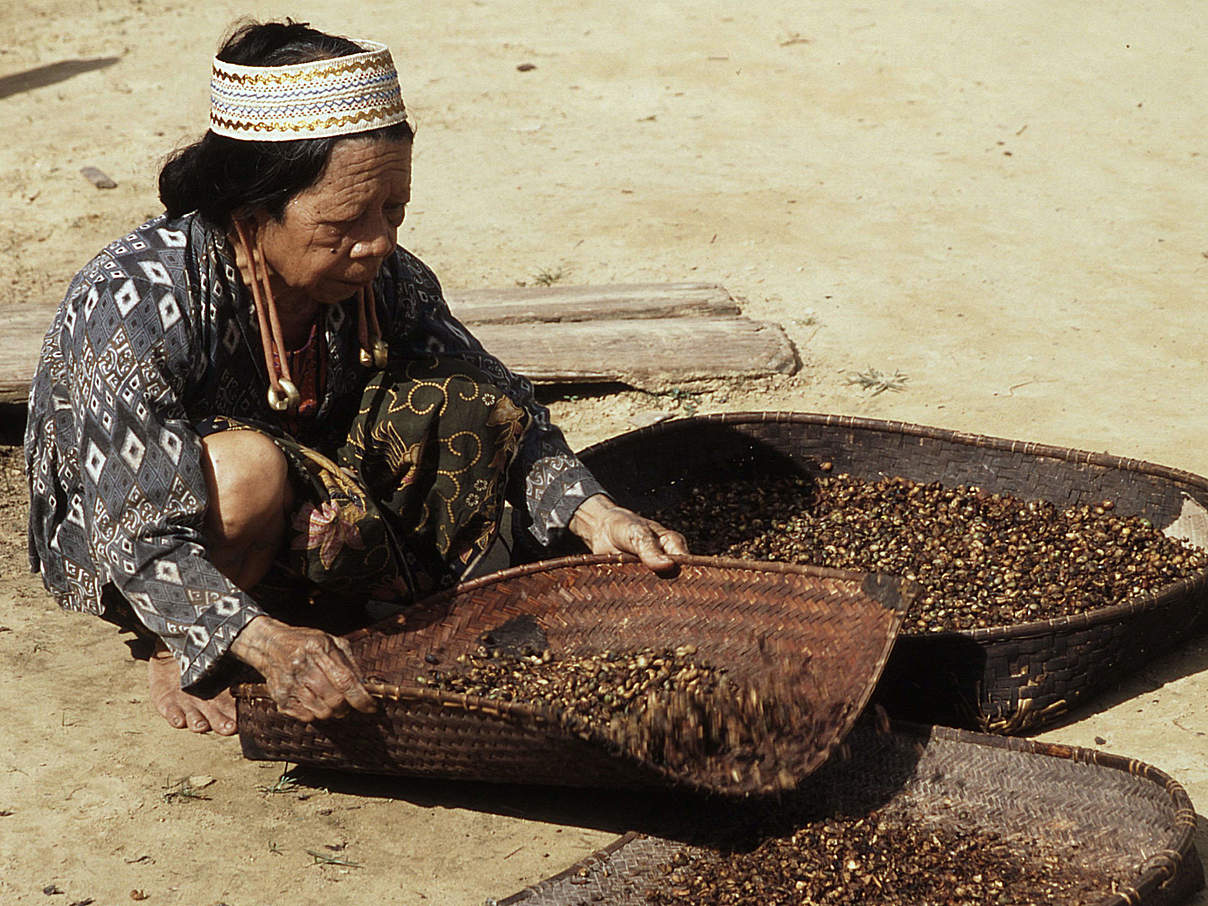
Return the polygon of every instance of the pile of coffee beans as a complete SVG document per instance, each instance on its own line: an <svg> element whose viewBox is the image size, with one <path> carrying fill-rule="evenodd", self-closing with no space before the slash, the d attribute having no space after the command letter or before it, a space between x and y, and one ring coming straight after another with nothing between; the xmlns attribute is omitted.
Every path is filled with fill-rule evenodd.
<svg viewBox="0 0 1208 906"><path fill-rule="evenodd" d="M585 655L564 655L555 659L550 650L525 655L497 652L483 647L473 654L458 656L455 670L433 670L419 681L448 690L505 702L556 702L562 711L593 730L608 727L618 715L635 707L646 708L678 691L692 691L704 697L714 696L729 683L726 671L695 663L696 646L686 645L676 649L646 650L626 653L602 652Z"/></svg>
<svg viewBox="0 0 1208 906"><path fill-rule="evenodd" d="M876 904L880 906L915 906L928 903L956 906L1059 904L1070 906L1098 903L1111 892L1110 882L1062 857L1037 841L1009 840L992 831L970 827L910 823L873 812L862 816L829 817L805 824L786 836L768 838L747 851L730 848L691 855L682 850L663 866L657 881L646 893L647 902L655 906L736 906L755 903L773 906Z"/></svg>
<svg viewBox="0 0 1208 906"><path fill-rule="evenodd" d="M903 626L905 632L958 630L1009 625L1059 617L1114 604L1161 587L1208 567L1208 552L1167 537L1140 517L1118 515L1111 500L1064 510L1044 500L1026 500L969 486L946 486L892 477L870 482L841 474L816 478L785 477L759 481L741 480L698 486L678 504L654 515L659 521L684 533L694 553L888 573L916 581L922 589Z"/></svg>
<svg viewBox="0 0 1208 906"><path fill-rule="evenodd" d="M582 738L610 741L616 749L641 760L685 774L710 787L768 790L793 786L798 778L793 768L808 740L810 709L803 696L773 694L774 683L762 689L735 682L726 670L701 662L695 646L688 644L676 647L622 652L606 651L587 654L515 653L483 648L448 665L435 666L416 680L427 687L503 702L532 704Z"/></svg>

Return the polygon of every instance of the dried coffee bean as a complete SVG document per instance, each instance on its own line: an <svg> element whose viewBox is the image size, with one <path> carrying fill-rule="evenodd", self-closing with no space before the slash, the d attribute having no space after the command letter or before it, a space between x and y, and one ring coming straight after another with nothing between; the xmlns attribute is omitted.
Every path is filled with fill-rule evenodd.
<svg viewBox="0 0 1208 906"><path fill-rule="evenodd" d="M685 644L675 648L553 656L549 650L531 656L483 651L458 658L456 669L431 672L417 681L429 687L501 701L531 705L579 736L601 738L629 756L663 767L714 788L784 788L797 783L799 759L808 752L807 731L814 726L811 705L800 696L779 693L773 677L760 690L735 682L726 670L699 661L697 645Z"/></svg>
<svg viewBox="0 0 1208 906"><path fill-rule="evenodd" d="M875 811L865 815L832 816L799 823L789 831L761 838L758 827L725 846L707 848L698 856L679 851L660 867L658 879L645 895L650 906L744 906L755 903L782 906L802 904L850 904L854 906L913 906L923 903L970 906L985 904L1059 904L1074 906L1102 902L1113 890L1113 881L1077 865L1043 841L1002 836L984 828L912 822Z"/></svg>
<svg viewBox="0 0 1208 906"><path fill-rule="evenodd" d="M1111 500L1063 509L1045 500L1027 500L970 486L947 486L895 478L867 481L843 474L815 478L777 478L758 481L737 480L697 487L677 505L652 514L661 522L681 530L696 553L887 573L914 580L922 589L905 621L906 632L965 630L1057 618L1118 603L1188 577L1208 567L1208 552L1163 535L1144 518L1121 516Z"/></svg>

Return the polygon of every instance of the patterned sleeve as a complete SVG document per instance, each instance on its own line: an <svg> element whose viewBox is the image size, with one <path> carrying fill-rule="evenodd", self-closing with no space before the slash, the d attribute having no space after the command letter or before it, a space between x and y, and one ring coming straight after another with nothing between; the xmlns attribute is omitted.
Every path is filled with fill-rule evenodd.
<svg viewBox="0 0 1208 906"><path fill-rule="evenodd" d="M514 505L527 513L530 532L542 546L550 544L569 523L578 506L591 495L605 492L602 486L572 452L561 431L551 421L548 409L537 402L531 381L511 371L487 351L451 313L433 271L409 253L400 249L394 263L399 268L398 279L410 311L395 319L390 337L391 349L440 352L458 356L488 375L516 404L527 410L533 419L517 457L513 473L516 478L510 496Z"/></svg>
<svg viewBox="0 0 1208 906"><path fill-rule="evenodd" d="M186 417L183 397L205 355L196 320L201 307L190 300L187 278L177 253L186 240L182 233L162 229L149 235L163 242L129 255L104 254L75 281L63 306L56 346L62 362L51 394L71 406L73 436L54 439L60 456L78 468L78 484L71 494L70 510L51 545L70 550L73 532L89 556L99 586L111 581L121 592L141 622L165 642L180 665L182 686L190 687L207 678L238 632L262 610L212 564L202 543L202 525L208 496L201 466L201 441Z"/></svg>

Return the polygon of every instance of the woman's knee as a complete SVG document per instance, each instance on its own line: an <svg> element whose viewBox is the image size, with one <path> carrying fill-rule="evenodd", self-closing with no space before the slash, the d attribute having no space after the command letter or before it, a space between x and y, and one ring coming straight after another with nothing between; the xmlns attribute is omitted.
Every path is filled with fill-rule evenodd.
<svg viewBox="0 0 1208 906"><path fill-rule="evenodd" d="M285 513L292 496L285 457L273 441L255 430L229 430L203 437L203 465L209 497L206 514L206 534L211 542L220 545L237 545L253 540L261 544L270 537L283 533Z"/></svg>

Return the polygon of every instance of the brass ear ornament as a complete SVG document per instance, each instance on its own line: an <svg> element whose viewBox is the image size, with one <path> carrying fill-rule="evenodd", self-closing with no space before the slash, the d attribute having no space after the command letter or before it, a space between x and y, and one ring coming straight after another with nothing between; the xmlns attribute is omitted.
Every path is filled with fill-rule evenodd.
<svg viewBox="0 0 1208 906"><path fill-rule="evenodd" d="M380 369L384 369L388 363L388 347L385 341L378 339L373 342L373 363L376 368Z"/></svg>
<svg viewBox="0 0 1208 906"><path fill-rule="evenodd" d="M388 345L382 337L380 325L378 321L375 301L371 290L359 289L357 297L359 324L359 360L362 367L383 369L387 366L389 359Z"/></svg>
<svg viewBox="0 0 1208 906"><path fill-rule="evenodd" d="M300 405L301 399L299 390L291 380L284 378L278 378L278 387L270 386L267 392L268 403L274 411L283 412L297 409Z"/></svg>
<svg viewBox="0 0 1208 906"><path fill-rule="evenodd" d="M244 223L236 218L234 226L249 273L249 282L258 323L269 383L266 394L269 407L277 412L296 411L301 403L300 391L292 380L275 302L268 279L267 270L258 240L254 243L250 241Z"/></svg>

